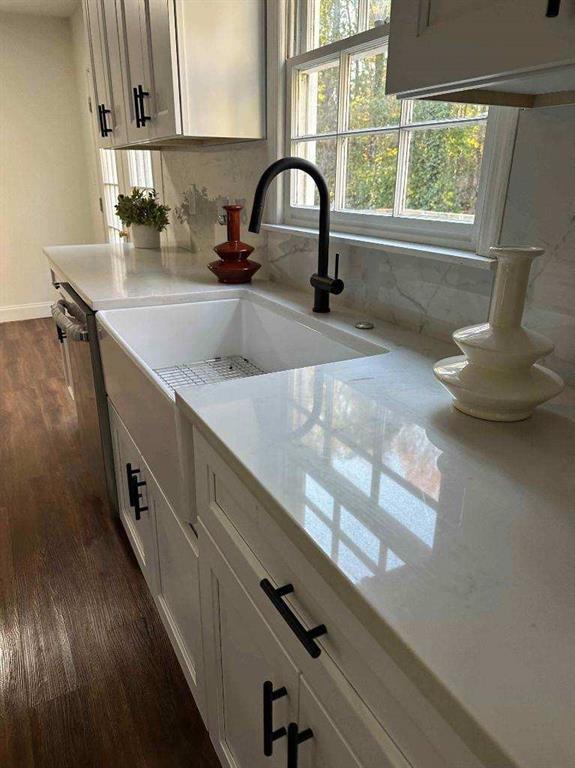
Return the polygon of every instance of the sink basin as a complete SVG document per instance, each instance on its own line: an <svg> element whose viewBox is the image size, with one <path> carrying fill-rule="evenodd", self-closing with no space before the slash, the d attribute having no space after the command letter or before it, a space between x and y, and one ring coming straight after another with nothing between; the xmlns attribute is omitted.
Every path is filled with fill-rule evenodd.
<svg viewBox="0 0 575 768"><path fill-rule="evenodd" d="M177 412L174 401L174 388L191 384L218 386L217 382L228 378L272 372L384 353L386 349L379 344L364 339L350 329L349 333L318 318L259 295L247 293L240 298L195 301L191 303L100 311L97 316L100 333L100 346L108 397L133 438L167 497L177 511L182 470L178 459Z"/></svg>

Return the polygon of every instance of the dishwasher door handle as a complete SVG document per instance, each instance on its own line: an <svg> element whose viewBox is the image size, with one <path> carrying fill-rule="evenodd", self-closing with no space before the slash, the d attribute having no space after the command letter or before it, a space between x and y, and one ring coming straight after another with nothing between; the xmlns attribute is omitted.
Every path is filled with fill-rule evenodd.
<svg viewBox="0 0 575 768"><path fill-rule="evenodd" d="M88 331L84 325L66 314L66 305L63 300L59 300L51 306L51 314L58 328L65 333L68 339L85 342L88 341Z"/></svg>

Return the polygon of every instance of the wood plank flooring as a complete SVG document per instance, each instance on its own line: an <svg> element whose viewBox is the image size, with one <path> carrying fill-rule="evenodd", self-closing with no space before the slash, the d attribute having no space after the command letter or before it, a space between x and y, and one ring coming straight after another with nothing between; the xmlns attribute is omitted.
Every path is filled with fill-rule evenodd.
<svg viewBox="0 0 575 768"><path fill-rule="evenodd" d="M50 319L0 324L0 767L5 768L50 768L155 767L219 768L218 761L124 533L97 497L91 496L84 478L89 470L84 464L76 430L75 411L63 381L59 348Z"/></svg>

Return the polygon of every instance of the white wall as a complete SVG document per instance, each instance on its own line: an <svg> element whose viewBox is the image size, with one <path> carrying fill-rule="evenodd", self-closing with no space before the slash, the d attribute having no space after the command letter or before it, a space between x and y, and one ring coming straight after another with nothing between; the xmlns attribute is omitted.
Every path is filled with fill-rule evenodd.
<svg viewBox="0 0 575 768"><path fill-rule="evenodd" d="M83 141L70 21L66 19L4 13L0 15L0 321L14 320L46 315L53 296L46 260L42 253L42 245L93 242L95 235L86 180L88 175L86 150Z"/></svg>

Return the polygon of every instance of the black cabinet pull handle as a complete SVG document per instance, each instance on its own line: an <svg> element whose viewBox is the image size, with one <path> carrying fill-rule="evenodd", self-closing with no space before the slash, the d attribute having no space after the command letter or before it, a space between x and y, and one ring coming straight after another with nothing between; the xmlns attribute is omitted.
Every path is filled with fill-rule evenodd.
<svg viewBox="0 0 575 768"><path fill-rule="evenodd" d="M287 695L287 689L284 687L274 690L272 681L265 681L263 685L263 739L264 743L263 750L265 756L269 757L273 755L273 742L287 734L285 727L274 730L273 725L273 703L274 701Z"/></svg>
<svg viewBox="0 0 575 768"><path fill-rule="evenodd" d="M259 584L277 610L309 654L313 658L319 657L321 653L321 647L313 641L318 637L327 633L327 627L322 624L308 630L302 624L286 603L282 599L283 596L294 592L294 588L292 584L288 584L282 587L276 589L267 578L263 578Z"/></svg>
<svg viewBox="0 0 575 768"><path fill-rule="evenodd" d="M104 132L102 114L102 105L99 104L97 105L98 113L99 131L101 136L103 137L105 136Z"/></svg>
<svg viewBox="0 0 575 768"><path fill-rule="evenodd" d="M314 736L312 729L308 728L300 732L296 723L290 723L287 730L288 746L287 768L298 768L298 749L300 744L312 738Z"/></svg>
<svg viewBox="0 0 575 768"><path fill-rule="evenodd" d="M100 114L101 130L102 135L104 138L108 136L108 134L112 133L114 129L108 128L107 123L106 115L111 114L111 110L105 108L104 103L98 106Z"/></svg>
<svg viewBox="0 0 575 768"><path fill-rule="evenodd" d="M143 87L140 83L137 88L133 88L136 107L136 123L137 127L144 127L147 121L151 120L151 117L145 113L144 98L150 96L149 92L143 90Z"/></svg>
<svg viewBox="0 0 575 768"><path fill-rule="evenodd" d="M134 107L135 113L136 127L142 127L140 115L139 98L138 90L135 86L133 89Z"/></svg>
<svg viewBox="0 0 575 768"><path fill-rule="evenodd" d="M557 17L559 15L561 0L548 0L546 15L546 17L551 18Z"/></svg>
<svg viewBox="0 0 575 768"><path fill-rule="evenodd" d="M128 487L130 507L134 508L135 518L137 521L141 519L141 513L149 510L147 506L140 506L140 500L143 495L139 492L139 488L146 485L146 481L138 481L136 475L140 472L140 468L132 468L131 463L127 463L126 467Z"/></svg>

